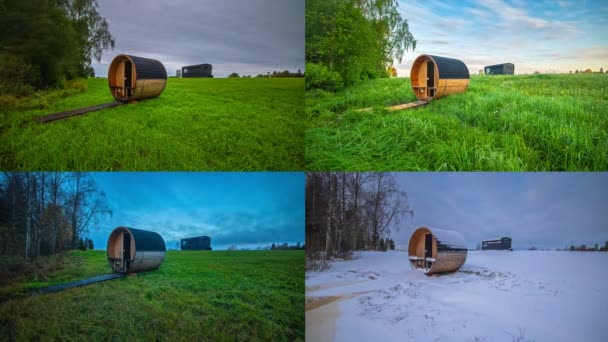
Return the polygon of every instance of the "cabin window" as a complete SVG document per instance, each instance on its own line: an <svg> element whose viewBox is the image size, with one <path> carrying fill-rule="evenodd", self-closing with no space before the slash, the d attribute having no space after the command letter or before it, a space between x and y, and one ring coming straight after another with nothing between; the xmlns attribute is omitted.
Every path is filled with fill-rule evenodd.
<svg viewBox="0 0 608 342"><path fill-rule="evenodd" d="M182 246L186 246L187 245L187 241L183 240L185 241L182 241Z"/></svg>
<svg viewBox="0 0 608 342"><path fill-rule="evenodd" d="M186 67L183 71L184 75L186 73L188 73L188 69Z"/></svg>

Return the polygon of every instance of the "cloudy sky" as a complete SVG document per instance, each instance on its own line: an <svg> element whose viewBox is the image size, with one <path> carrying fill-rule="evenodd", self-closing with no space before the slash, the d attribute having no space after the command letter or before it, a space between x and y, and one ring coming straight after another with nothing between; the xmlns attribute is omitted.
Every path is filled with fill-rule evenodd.
<svg viewBox="0 0 608 342"><path fill-rule="evenodd" d="M420 54L425 53L461 59L467 64L471 73L477 74L483 66L507 62L515 63L515 73L531 73L537 70L543 72L566 72L590 68L595 71L608 68L608 3L604 0L527 1L523 0L433 0L426 1L399 0L402 16L408 19L410 30L418 41L416 52L407 52L401 64L396 66L399 76L409 76L410 67L414 59Z"/></svg>
<svg viewBox="0 0 608 342"><path fill-rule="evenodd" d="M300 173L248 173L244 172L230 173L212 172L202 173L180 172L145 173L129 172L101 172L92 174L99 187L104 190L113 212L112 218L104 218L99 230L91 229L91 236L97 249L105 249L110 232L117 226L125 226L158 232L164 239L168 248L175 248L178 241L183 238L205 235L210 236L213 249L225 249L233 243L239 248L253 248L270 244L287 242L293 244L299 241L304 242L304 175Z"/></svg>
<svg viewBox="0 0 608 342"><path fill-rule="evenodd" d="M99 12L107 21L116 41L116 48L105 52L100 63L93 63L97 76L107 76L108 66L115 55L122 53L157 59L163 63L169 75L175 75L175 71L186 65L209 63L213 64L213 73L215 77L225 77L234 71L242 75L255 75L275 70L287 70L296 71L304 68L304 0L124 0L99 0Z"/></svg>
<svg viewBox="0 0 608 342"><path fill-rule="evenodd" d="M472 249L479 241L505 236L513 238L513 248L519 249L534 246L541 248L560 248L572 244L603 245L608 239L608 173L402 173L397 175L398 182L408 195L410 204L415 212L414 218L405 220L399 232L393 232L393 238L398 245L406 245L414 229L421 226L426 226L453 230L462 233Z"/></svg>

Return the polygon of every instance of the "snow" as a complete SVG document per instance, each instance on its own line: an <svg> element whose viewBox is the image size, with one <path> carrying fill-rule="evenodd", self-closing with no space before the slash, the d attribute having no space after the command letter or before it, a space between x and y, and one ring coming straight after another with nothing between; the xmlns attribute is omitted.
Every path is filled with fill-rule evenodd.
<svg viewBox="0 0 608 342"><path fill-rule="evenodd" d="M441 242L445 245L455 248L467 249L467 245L465 240L462 235L456 232L452 231L434 228L429 228L437 240Z"/></svg>
<svg viewBox="0 0 608 342"><path fill-rule="evenodd" d="M526 340L543 341L601 341L608 333L608 287L608 253L594 252L506 251L470 251L466 262L459 272L437 277L429 277L410 267L407 252L358 252L353 260L333 263L329 270L322 272L306 272L306 295L307 299L306 328L307 339L318 341L355 341L366 340L389 341L512 341L524 335ZM322 306L309 308L308 303L322 300Z"/></svg>

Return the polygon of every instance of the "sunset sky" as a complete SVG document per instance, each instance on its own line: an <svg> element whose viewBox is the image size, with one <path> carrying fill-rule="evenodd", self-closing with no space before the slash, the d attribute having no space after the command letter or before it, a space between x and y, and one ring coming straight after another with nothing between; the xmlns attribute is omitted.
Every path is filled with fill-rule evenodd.
<svg viewBox="0 0 608 342"><path fill-rule="evenodd" d="M396 65L400 77L409 77L410 67L413 61L418 55L423 53L456 58L463 60L472 74L477 74L480 69L487 65L510 62L515 64L515 73L552 72L566 73L570 71L590 68L594 71L608 68L608 1L541 1L505 0L432 0L428 1L400 0L399 8L404 18L408 19L410 30L418 42L416 51L406 53L401 64Z"/></svg>

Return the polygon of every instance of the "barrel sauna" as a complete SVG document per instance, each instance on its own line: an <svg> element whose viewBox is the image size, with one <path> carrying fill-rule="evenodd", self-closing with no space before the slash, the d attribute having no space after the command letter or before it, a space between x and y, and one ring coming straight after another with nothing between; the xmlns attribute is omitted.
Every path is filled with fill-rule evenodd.
<svg viewBox="0 0 608 342"><path fill-rule="evenodd" d="M110 235L107 246L107 255L109 264L115 272L124 273L128 273L151 270L158 268L164 260L166 249L164 240L158 233L154 232L121 226L114 229Z"/></svg>
<svg viewBox="0 0 608 342"><path fill-rule="evenodd" d="M425 227L419 227L412 235L409 241L408 251L410 264L416 270L421 270L428 275L457 271L465 262L468 250L464 238L458 233L453 231L438 229L432 229Z"/></svg>
<svg viewBox="0 0 608 342"><path fill-rule="evenodd" d="M427 101L447 95L461 93L465 92L469 84L470 75L467 66L461 61L456 59L424 54L416 58L411 68L410 78L413 91L418 99L422 101Z"/></svg>
<svg viewBox="0 0 608 342"><path fill-rule="evenodd" d="M109 68L108 75L108 80L111 93L116 100L125 102L128 101L140 100L148 98L157 97L164 91L167 81L167 73L162 63L157 60L121 54L114 58Z"/></svg>

